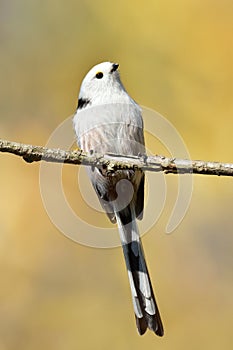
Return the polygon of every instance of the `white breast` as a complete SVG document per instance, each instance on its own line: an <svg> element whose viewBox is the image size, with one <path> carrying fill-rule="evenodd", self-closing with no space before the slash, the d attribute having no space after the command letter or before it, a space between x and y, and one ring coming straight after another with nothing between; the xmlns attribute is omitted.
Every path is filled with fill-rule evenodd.
<svg viewBox="0 0 233 350"><path fill-rule="evenodd" d="M107 104L90 107L80 110L78 110L74 117L73 121L79 147L85 151L89 151L92 150L99 153L108 152L137 155L139 153L144 153L143 123L139 106L135 103L115 103L113 104Z"/></svg>

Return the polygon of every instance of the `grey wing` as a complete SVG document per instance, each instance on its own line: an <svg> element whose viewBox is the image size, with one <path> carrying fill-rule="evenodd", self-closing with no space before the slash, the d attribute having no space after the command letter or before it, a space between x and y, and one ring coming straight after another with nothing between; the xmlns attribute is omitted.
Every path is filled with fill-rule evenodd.
<svg viewBox="0 0 233 350"><path fill-rule="evenodd" d="M100 170L96 168L94 169L88 169L88 173L93 186L98 196L100 204L106 213L112 223L115 223L116 221L114 210L111 200L111 194L114 190L114 189L110 180L106 177L102 175L101 170Z"/></svg>

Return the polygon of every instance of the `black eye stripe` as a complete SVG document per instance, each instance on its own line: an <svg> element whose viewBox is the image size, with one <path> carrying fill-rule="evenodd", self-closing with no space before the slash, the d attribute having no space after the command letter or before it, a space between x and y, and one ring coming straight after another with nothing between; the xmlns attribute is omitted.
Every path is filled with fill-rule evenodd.
<svg viewBox="0 0 233 350"><path fill-rule="evenodd" d="M81 109L85 107L90 104L91 104L91 100L86 98L79 98L78 101L78 105L77 109Z"/></svg>
<svg viewBox="0 0 233 350"><path fill-rule="evenodd" d="M102 79L103 77L103 73L102 72L98 72L97 74L96 72L96 78L98 79Z"/></svg>

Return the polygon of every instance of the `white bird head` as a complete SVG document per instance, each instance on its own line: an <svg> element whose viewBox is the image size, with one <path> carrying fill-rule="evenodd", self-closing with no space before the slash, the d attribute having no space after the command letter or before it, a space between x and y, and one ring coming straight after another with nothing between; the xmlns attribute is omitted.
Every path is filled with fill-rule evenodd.
<svg viewBox="0 0 233 350"><path fill-rule="evenodd" d="M121 82L119 72L118 70L119 64L110 62L103 62L93 67L86 75L82 82L79 95L78 110L89 105L96 105L121 101L125 99L130 99L124 88Z"/></svg>

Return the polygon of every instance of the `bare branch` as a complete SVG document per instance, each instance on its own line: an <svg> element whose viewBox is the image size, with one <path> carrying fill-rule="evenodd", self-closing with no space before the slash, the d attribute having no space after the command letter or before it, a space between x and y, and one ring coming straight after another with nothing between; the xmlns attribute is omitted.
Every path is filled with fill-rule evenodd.
<svg viewBox="0 0 233 350"><path fill-rule="evenodd" d="M97 154L93 152L88 154L81 151L66 151L58 149L50 149L43 147L30 145L8 141L0 139L0 152L5 152L14 154L19 156L29 163L43 160L43 161L60 163L79 164L96 167L104 169L107 174L119 169L123 170L130 169L140 169L145 171L149 171L169 173L190 174L188 173L225 176L233 176L233 164L229 163L209 162L198 160L194 161L190 160L172 158L168 158L160 155L152 156L141 155L137 156L126 156L113 154L109 153L104 155Z"/></svg>

